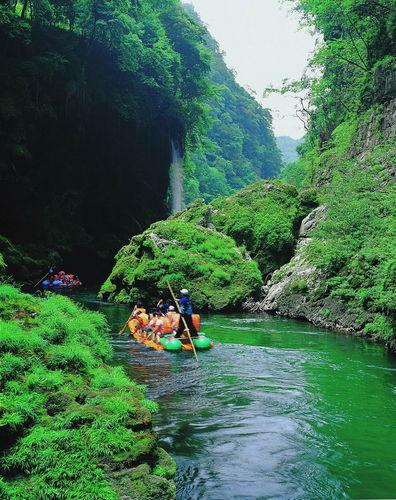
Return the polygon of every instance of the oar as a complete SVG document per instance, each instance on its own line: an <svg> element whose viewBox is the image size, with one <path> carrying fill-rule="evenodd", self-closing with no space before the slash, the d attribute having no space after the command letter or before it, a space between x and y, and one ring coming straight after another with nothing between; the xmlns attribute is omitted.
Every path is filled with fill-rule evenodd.
<svg viewBox="0 0 396 500"><path fill-rule="evenodd" d="M137 308L137 305L135 305L132 312L123 327L118 334L120 337L123 334L130 320L132 319L135 312Z"/></svg>
<svg viewBox="0 0 396 500"><path fill-rule="evenodd" d="M34 288L38 286L50 273L50 271L48 271L34 286Z"/></svg>
<svg viewBox="0 0 396 500"><path fill-rule="evenodd" d="M190 332L184 317L182 315L179 303L176 298L174 294L173 290L169 282L167 280L167 284L180 315L180 317L183 322L189 338L197 363L199 363L195 347L191 337Z"/></svg>

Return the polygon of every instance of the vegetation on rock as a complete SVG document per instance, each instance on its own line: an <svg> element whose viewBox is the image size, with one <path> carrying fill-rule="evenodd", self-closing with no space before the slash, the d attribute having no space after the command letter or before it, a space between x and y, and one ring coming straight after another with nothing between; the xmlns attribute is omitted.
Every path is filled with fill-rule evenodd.
<svg viewBox="0 0 396 500"><path fill-rule="evenodd" d="M130 244L121 249L116 258L116 263L111 274L102 287L100 296L114 301L135 303L139 300L150 302L161 294L167 292L167 279L178 289L186 287L192 290L194 303L198 308L220 310L238 307L248 297L255 294L261 285L263 278L290 259L297 240L300 222L316 204L316 190L305 190L299 194L294 187L277 181L260 181L231 196L217 199L208 204L198 200L185 210L166 220L153 225L143 233L132 238Z"/></svg>
<svg viewBox="0 0 396 500"><path fill-rule="evenodd" d="M223 310L240 306L244 299L255 292L261 286L261 275L256 263L250 258L243 247L238 247L232 239L214 230L176 219L155 223L140 235L133 237L128 245L122 248L116 257L116 263L111 274L101 288L100 296L119 302L129 302L133 304L142 300L147 304L153 303L158 296L168 293L167 281L169 281L176 291L186 287L191 290L194 305L199 309Z"/></svg>
<svg viewBox="0 0 396 500"><path fill-rule="evenodd" d="M238 245L244 245L251 256L257 262L264 277L291 258L297 239L299 226L301 221L316 204L316 195L314 190L305 190L300 195L294 187L278 181L260 181L241 190L232 196L219 198L208 204L198 202L174 217L177 220L182 220L215 227L219 231L233 238Z"/></svg>
<svg viewBox="0 0 396 500"><path fill-rule="evenodd" d="M131 381L120 368L106 365L111 355L106 322L100 314L83 310L64 296L49 295L44 299L32 297L7 284L0 284L0 428L2 433L0 468L0 497L5 498L82 498L117 499L128 493L128 498L175 498L175 487L171 479L175 471L174 461L158 447L150 426L151 412L156 410L156 404L145 399L143 388Z"/></svg>
<svg viewBox="0 0 396 500"><path fill-rule="evenodd" d="M308 303L312 310L320 310L324 303L329 310L324 321L317 317L317 323L361 332L377 340L388 341L395 335L396 319L396 262L395 258L396 226L396 193L394 179L396 168L395 90L396 74L396 5L394 0L375 1L345 0L338 2L311 0L299 0L297 7L309 23L322 33L323 41L312 62L315 67L323 69L320 76L287 86L284 91L305 89L310 93L307 107L308 131L304 144L300 147L301 157L282 172L282 178L298 186L315 187L320 191L319 199L327 208L327 217L310 234L312 240L304 251L306 261L316 270L310 291L303 301L305 310ZM288 292L285 288L283 301L286 305ZM301 316L313 316L310 312L299 312ZM289 295L289 302L295 302L295 295ZM347 315L349 326L343 320ZM282 270L276 276L281 279Z"/></svg>

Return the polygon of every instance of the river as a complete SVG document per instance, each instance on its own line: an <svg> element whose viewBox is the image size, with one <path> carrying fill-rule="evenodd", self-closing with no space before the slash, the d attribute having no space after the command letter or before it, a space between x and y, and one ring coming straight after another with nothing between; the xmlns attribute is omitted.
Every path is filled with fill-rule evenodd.
<svg viewBox="0 0 396 500"><path fill-rule="evenodd" d="M281 499L396 498L396 358L386 352L382 346L368 343L361 339L326 331L305 323L260 314L210 315L203 317L203 330L216 342L213 350L199 354L199 367L190 352L176 354L153 350L115 334L129 313L125 306L104 304L95 300L93 294L81 292L76 298L106 315L112 328L112 341L116 364L122 364L132 378L147 386L149 397L160 404L160 412L155 416L154 424L162 445L176 460L178 467L176 481L178 499Z"/></svg>

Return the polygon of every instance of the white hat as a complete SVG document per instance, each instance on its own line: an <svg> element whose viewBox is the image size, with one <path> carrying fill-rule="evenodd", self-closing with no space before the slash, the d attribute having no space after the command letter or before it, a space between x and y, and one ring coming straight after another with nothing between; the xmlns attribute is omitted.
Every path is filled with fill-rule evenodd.
<svg viewBox="0 0 396 500"><path fill-rule="evenodd" d="M186 289L182 289L181 291L180 289L180 293L184 295L186 295L190 292Z"/></svg>
<svg viewBox="0 0 396 500"><path fill-rule="evenodd" d="M171 305L170 304L169 309L170 311L174 311L175 309L175 307Z"/></svg>

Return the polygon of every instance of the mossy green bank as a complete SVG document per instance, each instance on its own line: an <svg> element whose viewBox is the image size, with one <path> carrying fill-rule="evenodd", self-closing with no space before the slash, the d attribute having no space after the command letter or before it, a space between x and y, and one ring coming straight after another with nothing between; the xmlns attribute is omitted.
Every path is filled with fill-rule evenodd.
<svg viewBox="0 0 396 500"><path fill-rule="evenodd" d="M11 285L1 284L0 289L0 426L2 438L0 464L0 497L14 499L49 498L135 499L174 498L175 488L172 478L175 472L175 462L158 446L151 428L151 414L157 410L157 404L144 398L144 389L128 378L121 368L108 366L112 353L108 336L108 327L102 315L84 310L67 298L57 295L49 295L43 299L24 294Z"/></svg>

